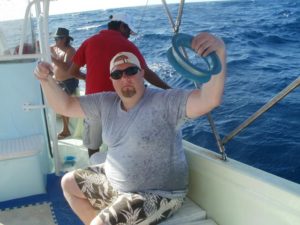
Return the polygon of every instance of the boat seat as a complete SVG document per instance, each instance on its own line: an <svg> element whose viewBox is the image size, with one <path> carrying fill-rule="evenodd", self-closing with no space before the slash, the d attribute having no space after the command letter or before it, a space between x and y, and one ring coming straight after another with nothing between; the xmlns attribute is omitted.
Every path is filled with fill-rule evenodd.
<svg viewBox="0 0 300 225"><path fill-rule="evenodd" d="M32 136L21 137L12 139L8 139L0 140L0 171L7 171L7 173L1 173L0 192L0 202L23 197L45 193L46 180L44 178L44 172L42 168L41 156L42 158L41 152L44 147L44 140L42 135L30 135Z"/></svg>
<svg viewBox="0 0 300 225"><path fill-rule="evenodd" d="M31 135L33 136L24 137L13 139L4 140L0 140L0 160L4 160L20 158L32 156L38 154L42 149L43 143L43 139L42 135Z"/></svg>
<svg viewBox="0 0 300 225"><path fill-rule="evenodd" d="M212 220L207 218L207 216L206 211L203 210L197 205L188 198L187 198L182 206L171 218L159 224L162 225L211 225L218 225Z"/></svg>

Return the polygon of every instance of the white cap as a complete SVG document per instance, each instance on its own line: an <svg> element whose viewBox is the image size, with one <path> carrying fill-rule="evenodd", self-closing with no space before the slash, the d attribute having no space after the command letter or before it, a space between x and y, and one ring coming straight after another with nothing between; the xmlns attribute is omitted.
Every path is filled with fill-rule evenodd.
<svg viewBox="0 0 300 225"><path fill-rule="evenodd" d="M135 30L134 28L132 19L126 14L124 13L117 13L119 14L114 14L111 19L111 21L121 21L129 26L130 30L131 30L131 34L133 34L133 35L137 33L133 30Z"/></svg>
<svg viewBox="0 0 300 225"><path fill-rule="evenodd" d="M114 56L110 62L110 73L113 72L114 67L115 67L122 64L128 63L136 65L140 70L141 68L140 63L138 59L133 53L129 52L120 52Z"/></svg>

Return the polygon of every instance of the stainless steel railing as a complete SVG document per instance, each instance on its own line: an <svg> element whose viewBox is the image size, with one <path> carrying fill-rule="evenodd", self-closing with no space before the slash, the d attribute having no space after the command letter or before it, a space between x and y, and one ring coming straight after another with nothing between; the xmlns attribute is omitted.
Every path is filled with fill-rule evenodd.
<svg viewBox="0 0 300 225"><path fill-rule="evenodd" d="M248 126L260 116L272 107L282 99L295 89L300 85L300 76L296 79L290 84L280 92L276 95L268 102L258 110L254 113L239 126L236 128L229 134L222 139L221 143L224 145L229 141L235 136L241 132L242 130Z"/></svg>

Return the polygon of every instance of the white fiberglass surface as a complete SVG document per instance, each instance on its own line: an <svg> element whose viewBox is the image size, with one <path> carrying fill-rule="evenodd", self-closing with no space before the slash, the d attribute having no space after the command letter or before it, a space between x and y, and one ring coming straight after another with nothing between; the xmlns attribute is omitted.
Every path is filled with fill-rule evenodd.
<svg viewBox="0 0 300 225"><path fill-rule="evenodd" d="M0 56L7 55L15 55L19 53L20 43L24 43L23 53L26 54L33 53L37 53L38 46L36 34L36 24L32 18L31 20L31 16L34 16L34 5L30 10L26 22L25 15L26 9L28 5L28 1L22 0L23 1L9 0L0 0Z"/></svg>

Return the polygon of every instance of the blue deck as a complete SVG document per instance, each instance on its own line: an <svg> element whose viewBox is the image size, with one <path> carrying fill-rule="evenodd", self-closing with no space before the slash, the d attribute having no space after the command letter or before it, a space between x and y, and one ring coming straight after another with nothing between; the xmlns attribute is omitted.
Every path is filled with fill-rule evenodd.
<svg viewBox="0 0 300 225"><path fill-rule="evenodd" d="M8 209L17 207L21 207L29 205L33 205L42 203L47 202L51 204L54 221L57 221L57 224L65 225L69 224L76 225L82 225L82 222L78 218L72 211L68 204L64 198L60 184L61 177L57 176L54 174L49 174L47 177L47 193L18 199L14 200L4 201L6 202L0 202L0 210Z"/></svg>

